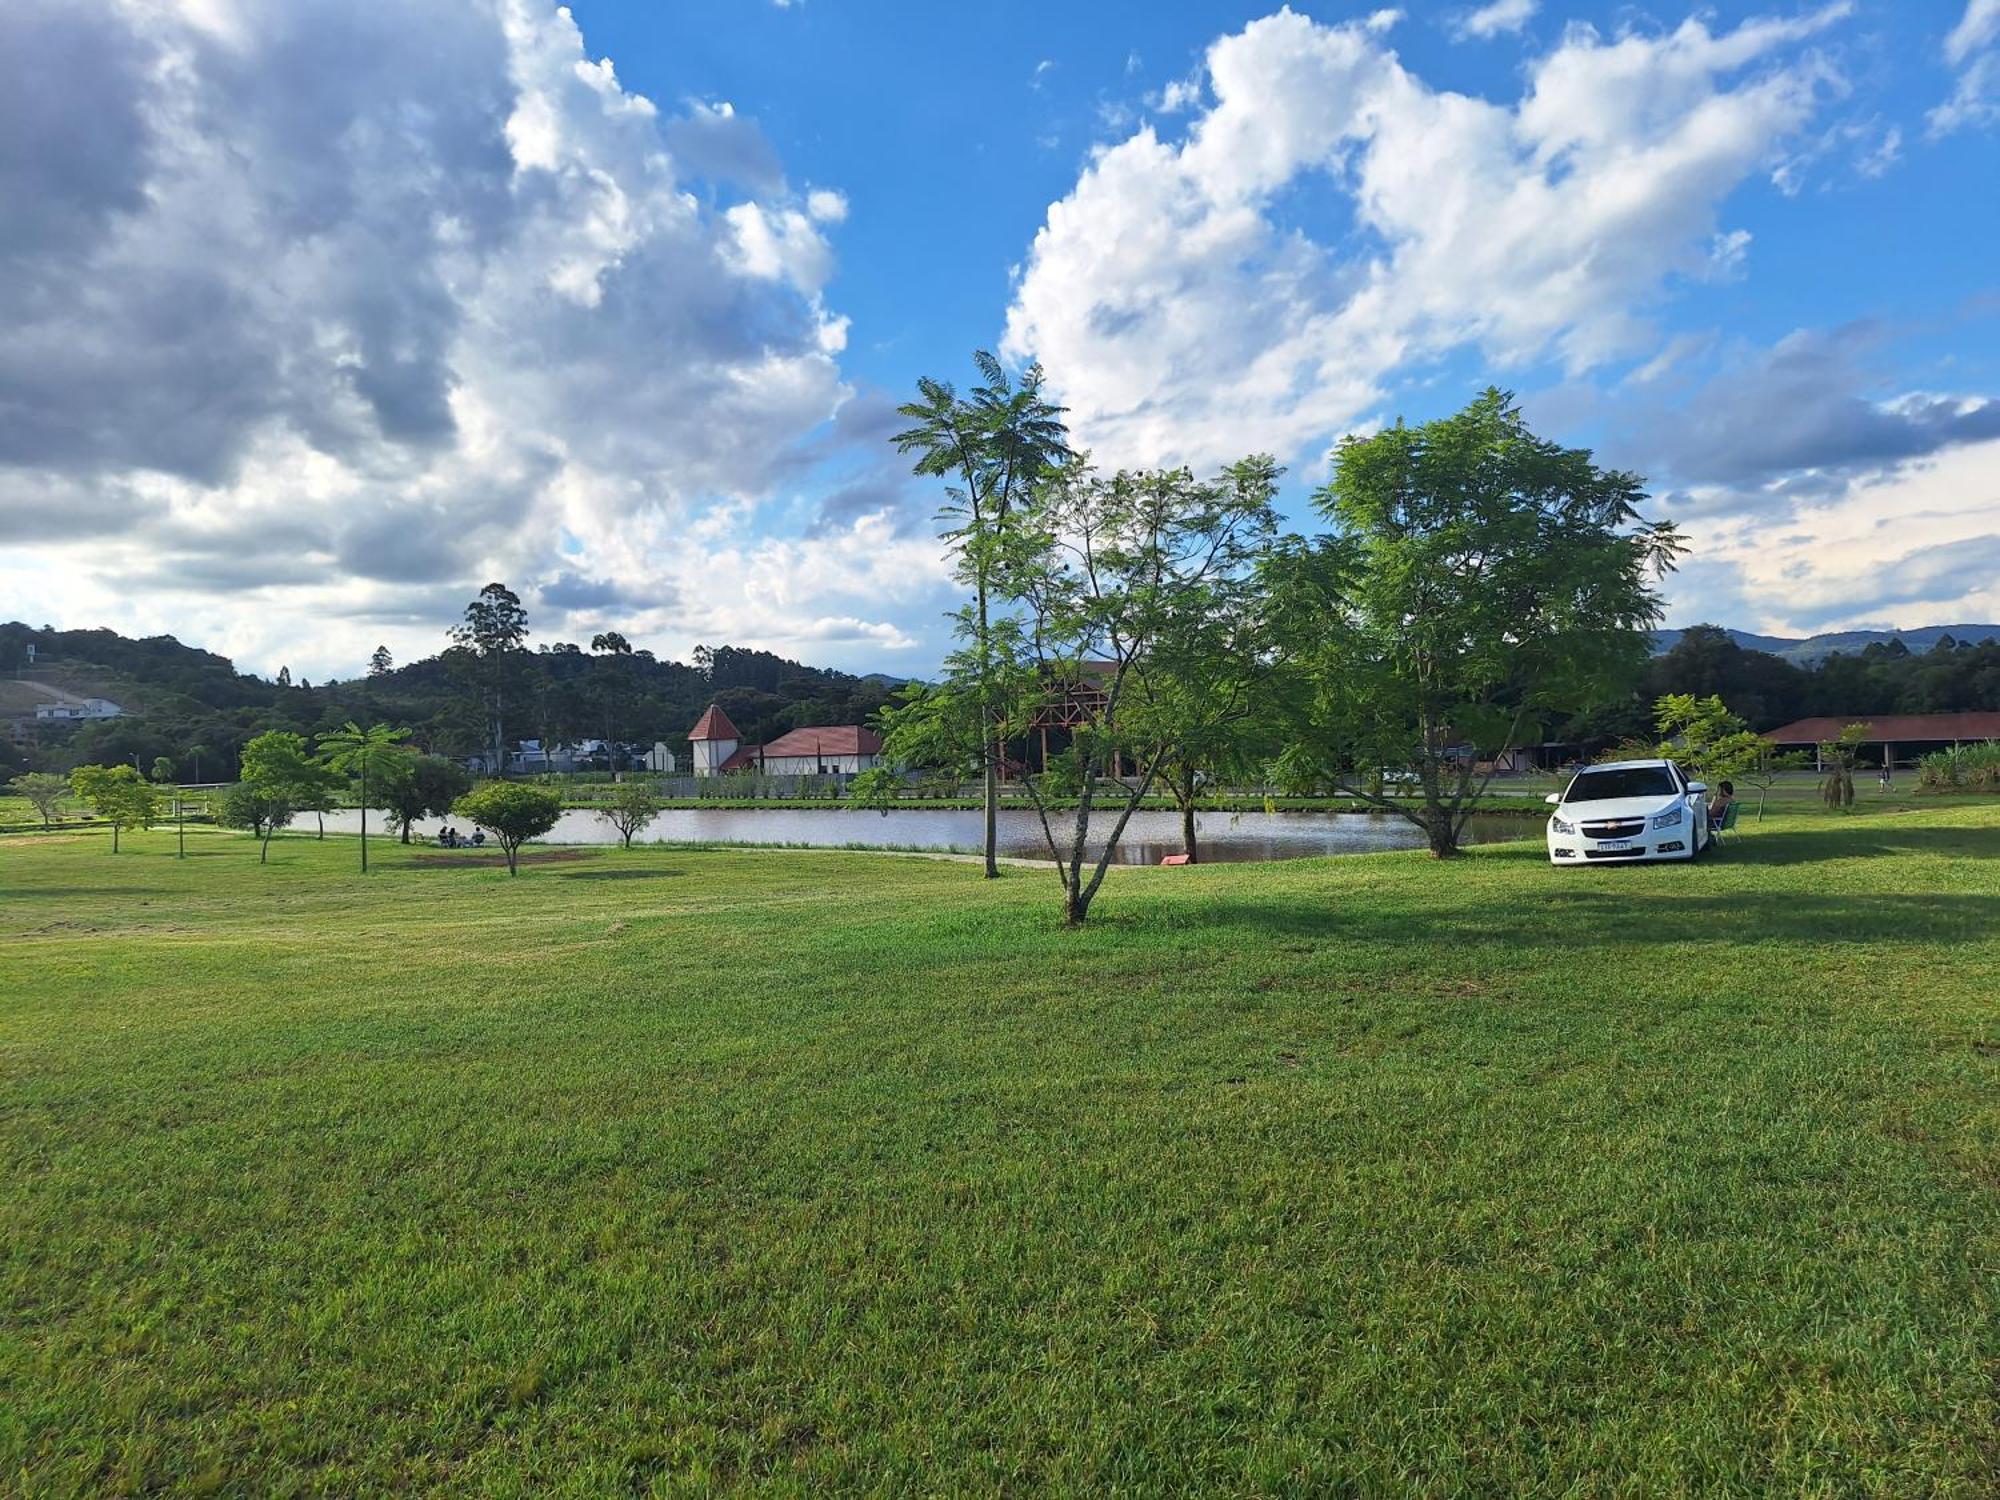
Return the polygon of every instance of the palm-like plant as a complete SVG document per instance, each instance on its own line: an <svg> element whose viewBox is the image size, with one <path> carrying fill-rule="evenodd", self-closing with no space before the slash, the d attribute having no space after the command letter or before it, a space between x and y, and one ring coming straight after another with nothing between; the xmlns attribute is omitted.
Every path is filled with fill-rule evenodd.
<svg viewBox="0 0 2000 1500"><path fill-rule="evenodd" d="M319 758L332 770L355 778L358 784L361 825L361 867L364 874L368 869L367 818L369 777L373 774L379 775L391 760L407 753L400 742L408 738L409 731L379 724L364 728L350 720L341 729L319 736L318 747Z"/></svg>
<svg viewBox="0 0 2000 1500"><path fill-rule="evenodd" d="M996 877L998 781L1005 748L999 739L992 688L998 669L994 659L991 596L1006 585L1000 575L1011 528L1037 489L1072 459L1061 407L1044 399L1042 368L1032 364L1015 383L992 353L981 350L972 356L983 382L962 397L950 383L925 377L918 381L920 399L897 408L914 425L890 438L900 454L916 454L915 474L954 480L939 516L961 580L974 591L973 643L979 675L979 708L987 723L982 742L986 875Z"/></svg>

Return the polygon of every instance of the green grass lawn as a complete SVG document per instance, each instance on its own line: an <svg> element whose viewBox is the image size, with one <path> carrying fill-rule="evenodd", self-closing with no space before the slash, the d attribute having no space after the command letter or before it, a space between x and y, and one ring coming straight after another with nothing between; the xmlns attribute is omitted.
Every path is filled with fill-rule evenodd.
<svg viewBox="0 0 2000 1500"><path fill-rule="evenodd" d="M352 840L283 836L261 869L249 839L201 829L177 862L171 834L10 836L0 861L0 1491L34 1496L103 1493L600 1495L754 1487L779 1492L1978 1496L1994 1486L2000 1026L2000 808L1947 805L1904 814L1775 816L1699 867L1549 869L1536 845L1492 846L1446 866L1415 854L1113 873L1085 931L1062 931L1053 877L1020 868L989 884L967 863L837 853L601 850L505 870L382 842L364 880Z"/></svg>

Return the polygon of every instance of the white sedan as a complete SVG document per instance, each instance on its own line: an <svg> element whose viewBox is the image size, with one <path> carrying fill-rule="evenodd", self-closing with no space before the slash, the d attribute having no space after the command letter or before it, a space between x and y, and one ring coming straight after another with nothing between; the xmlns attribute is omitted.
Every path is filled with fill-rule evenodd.
<svg viewBox="0 0 2000 1500"><path fill-rule="evenodd" d="M1691 860L1707 848L1710 840L1703 783L1691 780L1670 760L1642 760L1591 766L1575 774L1566 790L1545 799L1556 809L1547 824L1548 849L1553 864L1581 864L1603 861Z"/></svg>

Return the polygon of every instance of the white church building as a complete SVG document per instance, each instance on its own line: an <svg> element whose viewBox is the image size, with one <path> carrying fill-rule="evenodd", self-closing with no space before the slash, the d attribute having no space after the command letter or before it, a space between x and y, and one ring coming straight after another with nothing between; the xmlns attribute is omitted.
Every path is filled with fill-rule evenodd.
<svg viewBox="0 0 2000 1500"><path fill-rule="evenodd" d="M762 746L743 746L740 733L719 705L711 704L689 733L695 777L708 777L747 769L770 775L853 775L881 764L881 741L875 733L861 725L817 726L794 729Z"/></svg>

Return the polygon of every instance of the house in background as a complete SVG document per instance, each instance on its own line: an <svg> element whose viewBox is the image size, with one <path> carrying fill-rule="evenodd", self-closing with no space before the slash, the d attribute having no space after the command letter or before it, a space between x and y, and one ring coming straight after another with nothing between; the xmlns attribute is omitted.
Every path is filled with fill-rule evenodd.
<svg viewBox="0 0 2000 1500"><path fill-rule="evenodd" d="M110 700L99 697L76 698L65 695L62 702L36 704L34 717L39 720L92 720L123 716L125 712L121 706Z"/></svg>
<svg viewBox="0 0 2000 1500"><path fill-rule="evenodd" d="M719 705L711 704L689 733L695 777L708 777L748 769L771 775L853 775L881 764L882 743L874 732L861 725L811 726L792 730L761 746L743 746L739 732Z"/></svg>

